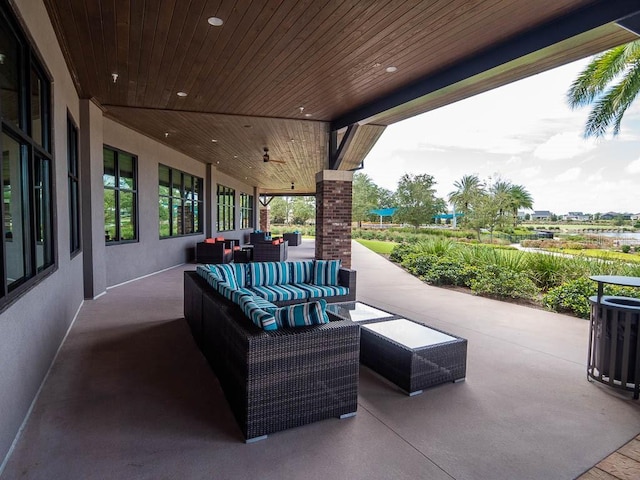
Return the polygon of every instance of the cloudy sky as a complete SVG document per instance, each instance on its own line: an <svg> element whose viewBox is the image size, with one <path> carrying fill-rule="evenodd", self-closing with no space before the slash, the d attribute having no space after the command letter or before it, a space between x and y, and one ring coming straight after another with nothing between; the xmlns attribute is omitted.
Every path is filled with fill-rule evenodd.
<svg viewBox="0 0 640 480"><path fill-rule="evenodd" d="M586 140L581 136L589 108L571 111L566 105L565 94L572 81L588 61L582 60L389 126L364 161L364 171L380 187L395 190L399 178L406 173L434 175L439 196L445 198L454 188L452 184L466 174L476 174L483 180L501 178L526 187L534 199L534 209L563 214L573 210L591 213L612 211L640 213L640 100L625 114L620 135L597 140Z"/></svg>

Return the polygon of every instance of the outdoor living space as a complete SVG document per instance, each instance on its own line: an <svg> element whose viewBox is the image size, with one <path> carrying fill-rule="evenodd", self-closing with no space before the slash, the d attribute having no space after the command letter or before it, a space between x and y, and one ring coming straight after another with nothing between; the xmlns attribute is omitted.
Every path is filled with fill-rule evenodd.
<svg viewBox="0 0 640 480"><path fill-rule="evenodd" d="M588 321L426 285L384 258L352 242L352 267L358 271L358 300L468 339L466 382L440 385L412 398L362 365L360 371L357 416L346 419L330 419L269 435L266 440L246 445L217 380L193 341L182 314L182 272L196 267L188 263L108 290L108 294L85 303L60 350L0 478L5 479L173 478L276 479L292 478L407 479L575 479L640 433L640 404L628 395L586 381ZM314 257L314 241L306 238L291 254L294 259ZM603 475L590 478L617 478Z"/></svg>

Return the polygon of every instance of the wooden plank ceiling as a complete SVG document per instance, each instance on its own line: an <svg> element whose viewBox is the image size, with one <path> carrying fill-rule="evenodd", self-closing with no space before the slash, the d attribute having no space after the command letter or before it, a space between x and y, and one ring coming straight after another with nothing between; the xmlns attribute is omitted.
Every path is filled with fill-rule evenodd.
<svg viewBox="0 0 640 480"><path fill-rule="evenodd" d="M298 191L315 191L314 173L329 166L328 142L330 122L369 103L504 42L517 35L591 4L594 0L406 0L266 0L261 2L245 0L44 0L81 97L94 99L105 110L105 115L267 192L286 192L294 180ZM612 24L575 42L542 51L533 59L524 59L435 94L369 118L367 128L360 127L340 168L356 169L387 125L488 89L633 39L634 35ZM272 157L287 163L261 162L265 145ZM225 21L221 27L211 26L206 20L213 15ZM395 72L385 71L393 65Z"/></svg>

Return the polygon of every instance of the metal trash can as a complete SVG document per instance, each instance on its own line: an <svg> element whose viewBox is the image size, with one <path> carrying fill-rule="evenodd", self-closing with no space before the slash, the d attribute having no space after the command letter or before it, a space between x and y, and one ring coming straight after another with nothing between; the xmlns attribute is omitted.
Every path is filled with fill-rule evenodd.
<svg viewBox="0 0 640 480"><path fill-rule="evenodd" d="M640 322L640 299L625 297L603 296L598 304L597 296L592 296L590 300L592 312L592 319L591 323L592 347L590 354L589 376L594 379L618 388L637 391L639 379L637 374L638 366L638 329Z"/></svg>

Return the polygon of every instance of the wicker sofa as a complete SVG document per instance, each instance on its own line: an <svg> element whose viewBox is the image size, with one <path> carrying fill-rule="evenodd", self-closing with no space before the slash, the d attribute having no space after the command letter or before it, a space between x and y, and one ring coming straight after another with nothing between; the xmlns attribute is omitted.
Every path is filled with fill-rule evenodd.
<svg viewBox="0 0 640 480"><path fill-rule="evenodd" d="M323 324L291 328L281 328L270 331L262 329L249 319L238 304L215 289L203 276L193 271L186 271L184 281L184 314L194 338L216 374L233 413L247 442L262 439L271 433L329 418L353 416L357 409L357 388L359 365L360 326L348 321L335 321ZM347 271L341 278L353 280L355 296L355 272L350 276ZM246 265L228 266L240 269Z"/></svg>
<svg viewBox="0 0 640 480"><path fill-rule="evenodd" d="M297 246L301 244L302 242L302 234L298 232L293 232L289 233L283 233L282 238L283 236L284 240L288 242L288 246Z"/></svg>

